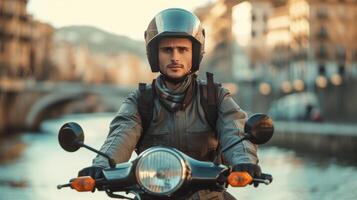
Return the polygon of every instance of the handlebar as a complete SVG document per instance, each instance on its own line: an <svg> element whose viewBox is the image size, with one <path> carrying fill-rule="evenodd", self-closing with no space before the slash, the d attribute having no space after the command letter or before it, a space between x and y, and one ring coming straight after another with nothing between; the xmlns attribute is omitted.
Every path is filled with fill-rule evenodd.
<svg viewBox="0 0 357 200"><path fill-rule="evenodd" d="M65 184L56 186L58 187L56 188L59 189L66 187L71 187L71 188L76 190L79 192L93 191L95 188L96 184L96 180L89 176L83 176L81 177L74 178L70 180L70 183Z"/></svg>

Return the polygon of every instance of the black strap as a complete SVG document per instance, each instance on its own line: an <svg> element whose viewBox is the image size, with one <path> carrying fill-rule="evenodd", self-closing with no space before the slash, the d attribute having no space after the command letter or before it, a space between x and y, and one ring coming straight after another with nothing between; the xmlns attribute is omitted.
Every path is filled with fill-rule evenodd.
<svg viewBox="0 0 357 200"><path fill-rule="evenodd" d="M207 80L207 85L203 85L203 84L200 85L201 99L201 104L204 110L206 119L213 130L216 130L216 122L218 117L217 102L217 88L219 85L214 83L213 77L212 73L207 72L206 74Z"/></svg>
<svg viewBox="0 0 357 200"><path fill-rule="evenodd" d="M217 99L218 95L218 88L222 86L219 84L215 84L213 78L213 74L208 72L206 73L207 79L207 84L199 84L201 96L200 102L203 109L205 113L205 117L208 122L210 126L215 132L217 137L216 127L216 123L218 116L218 103ZM153 118L154 98L156 94L155 87L155 78L152 83L151 87L147 87L145 83L139 83L139 89L140 93L138 101L138 108L140 116L141 116L143 132L137 144L137 148L140 147L143 137L148 129ZM218 144L217 148L214 152L214 161L220 164L220 155L218 154L219 144Z"/></svg>
<svg viewBox="0 0 357 200"><path fill-rule="evenodd" d="M139 83L139 89L140 93L138 101L138 109L142 122L143 133L145 134L145 133L149 127L153 117L154 100L155 90L155 86L154 88L155 82L155 78L152 83L151 87L146 87L146 83Z"/></svg>
<svg viewBox="0 0 357 200"><path fill-rule="evenodd" d="M207 84L199 84L201 95L201 104L205 113L206 120L207 120L210 126L214 130L216 130L216 122L218 117L217 102L217 89L221 84L215 84L213 78L213 74L208 72L206 73L207 79ZM145 134L151 123L153 116L154 101L155 89L154 84L155 86L155 80L153 80L151 87L147 87L145 83L139 83L139 88L140 94L138 102L138 107L139 113L141 117L142 122L143 132Z"/></svg>

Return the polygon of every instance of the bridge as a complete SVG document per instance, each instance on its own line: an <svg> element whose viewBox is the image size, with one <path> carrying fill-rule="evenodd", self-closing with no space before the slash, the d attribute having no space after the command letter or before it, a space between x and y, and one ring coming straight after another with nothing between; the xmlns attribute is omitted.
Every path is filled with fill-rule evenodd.
<svg viewBox="0 0 357 200"><path fill-rule="evenodd" d="M65 114L78 113L103 112L116 112L125 96L136 88L131 88L113 85L90 85L81 83L67 82L41 82L30 80L3 80L0 80L0 135L5 132L9 131L24 130L37 130L42 121L46 119L58 117Z"/></svg>

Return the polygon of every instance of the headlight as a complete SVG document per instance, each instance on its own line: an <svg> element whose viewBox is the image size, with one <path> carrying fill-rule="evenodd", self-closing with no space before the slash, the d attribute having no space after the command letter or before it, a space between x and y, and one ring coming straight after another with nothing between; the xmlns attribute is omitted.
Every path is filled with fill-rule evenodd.
<svg viewBox="0 0 357 200"><path fill-rule="evenodd" d="M183 183L186 176L186 167L183 159L178 153L171 149L159 147L149 149L143 153L137 165L136 170L136 175L138 182L147 192L158 195L167 195L171 194L177 190Z"/></svg>

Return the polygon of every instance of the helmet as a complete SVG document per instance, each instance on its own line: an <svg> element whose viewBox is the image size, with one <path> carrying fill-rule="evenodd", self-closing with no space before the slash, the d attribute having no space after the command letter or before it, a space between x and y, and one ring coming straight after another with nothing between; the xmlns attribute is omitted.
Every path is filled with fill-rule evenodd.
<svg viewBox="0 0 357 200"><path fill-rule="evenodd" d="M159 72L158 49L158 44L161 38L166 37L183 37L191 39L193 48L192 62L192 66L191 71L194 72L199 69L199 65L202 59L204 51L204 46L205 34L200 21L197 16L186 10L177 8L171 8L162 11L155 16L151 21L145 33L145 38L147 55L149 63L151 67L152 72Z"/></svg>

